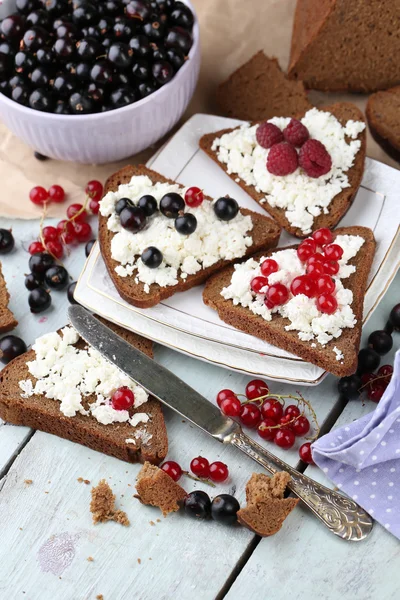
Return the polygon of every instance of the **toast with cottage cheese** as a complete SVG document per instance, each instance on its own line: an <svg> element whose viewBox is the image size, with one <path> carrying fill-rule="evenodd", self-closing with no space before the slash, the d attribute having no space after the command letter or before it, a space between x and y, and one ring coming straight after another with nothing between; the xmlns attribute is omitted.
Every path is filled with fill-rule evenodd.
<svg viewBox="0 0 400 600"><path fill-rule="evenodd" d="M104 209L104 201L110 192L118 192L119 186L130 183L132 178L147 176L153 185L161 184L176 185L176 183L149 169L144 166L127 166L110 177L107 181L105 187L105 194L102 201L99 217L99 240L101 253L110 276L120 296L127 302L139 308L149 308L178 292L184 291L201 284L213 274L234 261L232 260L220 260L182 279L182 271L178 268L177 283L170 285L161 285L157 283L147 284L137 279L137 270L131 276L122 276L117 272L121 267L121 263L113 258L113 240L117 234L108 228L109 217L101 214ZM252 242L245 249L242 256L249 256L261 250L266 250L277 246L281 229L273 220L255 212L242 208L240 214L251 219L252 229L249 234ZM157 238L148 245L154 246L157 244ZM151 231L151 220L145 229ZM205 196L204 202L211 202L210 198ZM186 238L190 240L190 236L181 236ZM140 260L139 256L135 257Z"/></svg>
<svg viewBox="0 0 400 600"><path fill-rule="evenodd" d="M158 465L166 456L168 449L167 433L160 403L151 397L142 405L129 409L129 417L136 416L137 425L135 426L128 422L113 422L107 423L98 421L92 414L85 415L78 412L73 416L67 416L61 412L61 403L48 397L43 393L25 394L20 386L20 382L31 381L34 389L38 381L30 372L28 363L36 358L35 350L31 349L8 364L0 373L0 418L7 422L17 425L22 425L56 435L128 462L150 462ZM152 358L152 342L142 337L104 320L99 319L131 344ZM82 403L86 409L96 401L96 394L91 394L84 397ZM80 338L74 346L82 351L88 345ZM142 421L143 415L147 415L147 422ZM24 390L28 386L24 383Z"/></svg>
<svg viewBox="0 0 400 600"><path fill-rule="evenodd" d="M355 271L343 280L343 286L352 292L350 307L356 321L353 327L343 327L341 335L323 344L319 343L317 336L307 341L300 339L298 330L287 330L286 327L291 326L291 320L274 312L270 321L239 303L235 305L233 299L223 297L220 292L232 285L232 277L236 267L229 267L208 280L203 293L203 299L206 305L217 311L221 320L244 332L264 340L330 372L340 377L354 373L357 367L357 361L362 325L364 296L367 288L368 275L372 264L376 245L372 231L368 228L355 226L356 227L339 228L333 232L333 241L339 240L342 235L362 238L363 244L354 257L345 263L349 267L355 267ZM254 256L254 260L262 262L260 258L268 258L273 254L279 264L279 252L287 250L297 250L298 246L290 246ZM299 308L295 313L300 317ZM322 329L320 337L325 337ZM224 292L227 297L231 294ZM240 264L236 269L239 271Z"/></svg>
<svg viewBox="0 0 400 600"><path fill-rule="evenodd" d="M311 232L324 227L331 228L335 227L350 207L360 185L363 176L366 148L366 133L365 129L356 137L360 142L360 147L355 157L353 164L346 172L348 179L349 187L344 188L334 196L327 208L327 212L314 217L311 227ZM248 185L240 178L236 172L230 172L227 165L219 160L217 150L214 145L216 140L238 128L222 130L204 135L200 140L200 148L222 168L231 178L274 218L277 223L292 235L301 238L307 236L310 232L306 232L298 225L294 225L288 217L285 208L270 205L266 194L258 191L254 185ZM356 106L349 103L338 103L318 109L332 114L344 128L348 121L360 121L365 124L365 120L363 114ZM298 120L304 117L307 113L297 115ZM345 135L345 140L348 144L351 140ZM283 184L286 177L281 177ZM251 123L252 127L258 123ZM315 194L308 196L315 198ZM298 192L294 188L294 193Z"/></svg>

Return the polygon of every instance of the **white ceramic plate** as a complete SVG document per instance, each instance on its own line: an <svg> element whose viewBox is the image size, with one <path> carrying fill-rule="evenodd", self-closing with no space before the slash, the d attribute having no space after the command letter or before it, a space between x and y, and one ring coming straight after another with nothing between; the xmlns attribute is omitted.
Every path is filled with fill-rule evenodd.
<svg viewBox="0 0 400 600"><path fill-rule="evenodd" d="M131 329L138 331L163 344L210 362L246 373L286 382L317 385L326 374L323 370L261 340L241 332L222 322L216 312L203 304L201 286L175 296L150 309L142 310L131 306L120 298L109 277L97 247L95 247L83 272L76 290L77 299L86 306ZM352 225L363 225L373 229L377 242L377 250L375 255L364 306L364 322L372 313L394 276L399 265L400 245L397 191L400 186L400 172L367 158L363 182L352 206L340 223L341 226ZM241 205L262 213L263 209L256 203L207 156L197 147L200 138L204 133L238 125L241 121L200 114L192 117L149 162L148 166L164 175L185 185L197 185L211 196L216 197L228 194L236 198ZM283 232L279 245L284 246L299 241Z"/></svg>

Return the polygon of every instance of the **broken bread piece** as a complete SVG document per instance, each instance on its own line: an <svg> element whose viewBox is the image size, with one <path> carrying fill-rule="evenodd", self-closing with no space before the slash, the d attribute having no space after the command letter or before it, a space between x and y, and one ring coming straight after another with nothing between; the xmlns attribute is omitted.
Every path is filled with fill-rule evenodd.
<svg viewBox="0 0 400 600"><path fill-rule="evenodd" d="M6 284L4 276L2 272L2 267L0 262L0 333L4 333L10 331L16 327L18 323L13 314L8 307L10 296Z"/></svg>
<svg viewBox="0 0 400 600"><path fill-rule="evenodd" d="M124 511L115 509L115 501L116 497L113 493L111 488L104 478L98 484L98 485L92 488L91 493L92 499L90 505L90 510L93 516L93 524L101 523L112 520L126 526L130 525L129 519Z"/></svg>
<svg viewBox="0 0 400 600"><path fill-rule="evenodd" d="M146 462L138 474L136 487L137 493L137 498L144 504L154 506L160 508L164 517L168 514L179 510L181 503L187 495L186 491L179 485L167 474L161 469L147 462Z"/></svg>
<svg viewBox="0 0 400 600"><path fill-rule="evenodd" d="M289 474L285 472L278 472L273 477L269 477L263 474L253 474L246 486L246 496L247 506L239 510L237 514L239 523L246 527L261 537L267 537L275 534L280 530L285 519L295 507L299 500L295 498L284 498L284 491L291 478Z"/></svg>

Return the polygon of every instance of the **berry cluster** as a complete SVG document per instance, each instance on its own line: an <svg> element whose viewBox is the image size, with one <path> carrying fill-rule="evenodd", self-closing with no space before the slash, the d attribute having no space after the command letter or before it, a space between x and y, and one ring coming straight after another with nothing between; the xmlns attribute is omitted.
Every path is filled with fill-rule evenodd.
<svg viewBox="0 0 400 600"><path fill-rule="evenodd" d="M237 513L240 508L238 500L233 496L229 494L222 494L214 498L212 501L206 492L200 490L196 490L188 494L184 500L183 505L186 514L192 518L201 519L211 518L215 521L227 525L234 525L237 521Z"/></svg>
<svg viewBox="0 0 400 600"><path fill-rule="evenodd" d="M333 238L329 229L323 228L314 232L312 237L304 240L297 249L297 254L300 260L306 264L306 274L294 278L289 289L282 283L278 282L269 285L268 276L278 271L280 267L275 259L265 259L261 265L261 276L256 276L250 283L251 290L257 294L265 294L264 304L270 309L288 302L290 291L293 296L303 294L310 298L316 298L316 306L321 313L332 314L336 311L338 304L333 292L335 291L335 282L331 276L339 272L339 261L343 254L343 249L337 244L332 244Z"/></svg>
<svg viewBox="0 0 400 600"><path fill-rule="evenodd" d="M310 431L310 421L305 415L306 407L311 413L317 431L314 437L318 436L318 426L315 414L310 405L302 396L280 395L271 395L267 384L261 380L252 380L247 384L245 392L245 399L242 403L239 398L242 394L235 394L232 390L226 389L221 390L217 395L216 401L223 414L232 418L236 418L245 426L252 429L256 429L261 438L268 441L272 441L278 446L284 449L288 449L294 446L296 438L306 436ZM306 461L303 445L300 451L301 458L307 462L312 463L311 451ZM295 400L298 404L291 404L285 407L285 399ZM304 444L309 450L310 444Z"/></svg>
<svg viewBox="0 0 400 600"><path fill-rule="evenodd" d="M192 12L183 2L172 0L110 0L98 2L83 0L17 0L17 12L5 18L0 25L0 92L17 102L33 109L60 114L87 114L117 109L135 102L151 94L170 81L185 62L193 41L191 32L194 20Z"/></svg>
<svg viewBox="0 0 400 600"><path fill-rule="evenodd" d="M226 464L220 461L216 461L211 463L204 457L198 456L191 461L190 466L191 476L190 472L182 470L181 466L176 461L167 461L162 464L160 468L163 470L176 482L185 474L193 479L208 483L212 482L221 483L227 480L229 476L229 470Z"/></svg>
<svg viewBox="0 0 400 600"><path fill-rule="evenodd" d="M300 166L309 177L317 178L328 173L332 166L332 160L326 148L319 140L309 139L309 130L298 120L293 118L282 132L276 125L267 121L260 124L256 131L256 139L259 145L269 150L266 165L268 171L272 174L278 176L285 176L291 174Z"/></svg>
<svg viewBox="0 0 400 600"><path fill-rule="evenodd" d="M350 376L341 378L338 383L338 389L341 395L348 400L359 398L364 391L370 400L378 403L382 397L392 377L393 369L392 365L384 365L380 367L381 357L390 352L393 346L393 342L392 335L394 331L400 332L400 304L397 304L391 311L388 322L383 330L378 330L371 333L368 339L368 346L360 350L358 358L358 367L356 373Z"/></svg>

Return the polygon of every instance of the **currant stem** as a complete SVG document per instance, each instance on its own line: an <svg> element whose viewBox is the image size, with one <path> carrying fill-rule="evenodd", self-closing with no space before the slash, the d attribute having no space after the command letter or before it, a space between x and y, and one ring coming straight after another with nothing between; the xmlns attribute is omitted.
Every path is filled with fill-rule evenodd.
<svg viewBox="0 0 400 600"><path fill-rule="evenodd" d="M204 478L200 478L196 476L193 475L187 471L182 471L183 473L184 474L193 480L206 484L214 488L217 486L213 483L213 482L208 479Z"/></svg>

